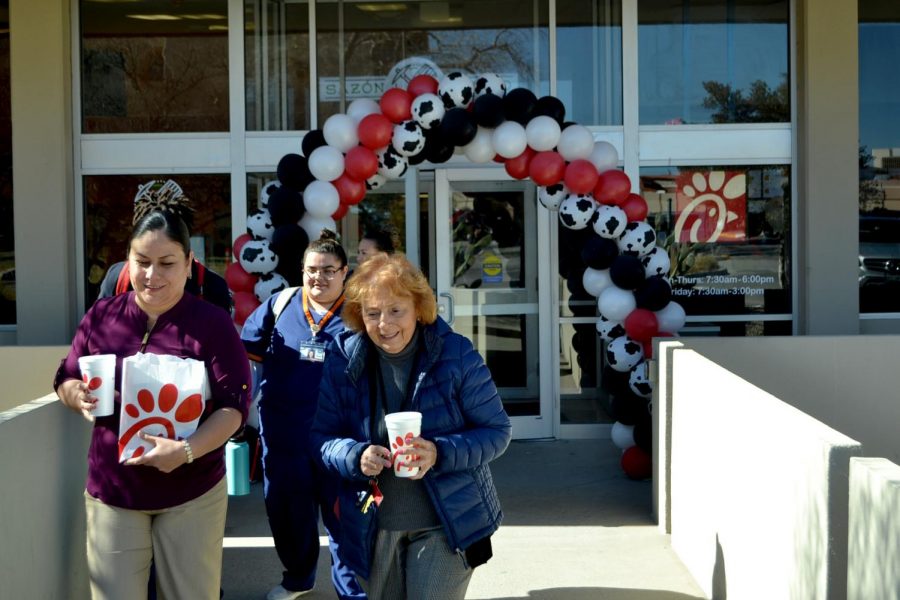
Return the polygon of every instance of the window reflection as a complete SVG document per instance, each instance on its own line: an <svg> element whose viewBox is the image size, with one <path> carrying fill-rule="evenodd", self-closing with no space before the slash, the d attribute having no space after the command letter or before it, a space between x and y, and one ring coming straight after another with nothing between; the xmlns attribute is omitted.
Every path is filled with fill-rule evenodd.
<svg viewBox="0 0 900 600"><path fill-rule="evenodd" d="M309 5L307 1L263 0L245 0L245 27L246 127L251 131L311 130L309 55Z"/></svg>
<svg viewBox="0 0 900 600"><path fill-rule="evenodd" d="M672 124L771 122L790 122L788 86L788 0L757 1L743 0L724 2L712 0L694 1L642 0L638 3L639 49L640 123L645 124Z"/></svg>
<svg viewBox="0 0 900 600"><path fill-rule="evenodd" d="M16 324L16 283L13 208L12 156L10 82L10 40L8 16L9 1L1 1L0 6L0 324Z"/></svg>
<svg viewBox="0 0 900 600"><path fill-rule="evenodd" d="M900 55L900 5L870 0L859 0L859 122L860 134L859 163L859 286L861 312L900 312L900 63L884 58Z"/></svg>
<svg viewBox="0 0 900 600"><path fill-rule="evenodd" d="M622 125L622 55L621 0L592 0L589 4L582 0L558 0L556 4L557 16L557 96L567 107L567 119L583 125Z"/></svg>
<svg viewBox="0 0 900 600"><path fill-rule="evenodd" d="M91 2L83 0L80 4L82 47L81 57L83 133L118 133L227 131L229 119L228 87L227 2L223 0L147 0L139 2Z"/></svg>
<svg viewBox="0 0 900 600"><path fill-rule="evenodd" d="M380 3L370 2L317 3L317 60L319 95L319 124L334 113L343 112L346 104L357 98L379 98L385 90L395 85L403 87L416 73L429 73L440 79L444 71L459 70L474 75L489 71L501 75L510 89L518 87L530 88L539 95L549 93L549 56L546 2L524 3L514 0L466 0L458 2L429 1Z"/></svg>
<svg viewBox="0 0 900 600"><path fill-rule="evenodd" d="M98 295L101 281L110 266L126 258L128 238L132 230L133 200L140 185L152 180L173 180L180 186L194 208L192 236L191 242L196 258L222 276L230 259L231 235L230 183L229 175L157 175L86 176L84 180L85 218L86 303L90 305Z"/></svg>

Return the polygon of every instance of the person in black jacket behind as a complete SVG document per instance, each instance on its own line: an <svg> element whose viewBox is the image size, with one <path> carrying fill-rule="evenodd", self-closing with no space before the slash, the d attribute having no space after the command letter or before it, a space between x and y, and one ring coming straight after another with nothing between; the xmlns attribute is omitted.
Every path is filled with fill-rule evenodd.
<svg viewBox="0 0 900 600"><path fill-rule="evenodd" d="M191 273L185 285L185 291L200 297L230 313L232 306L231 293L224 278L194 259L191 268ZM193 212L189 198L184 195L181 188L172 180L163 181L155 180L141 186L135 200L135 215L139 212L139 207L150 201L180 205L179 214L183 215L189 230L193 227L191 216ZM131 289L124 260L112 265L108 270L101 283L98 299L113 296Z"/></svg>

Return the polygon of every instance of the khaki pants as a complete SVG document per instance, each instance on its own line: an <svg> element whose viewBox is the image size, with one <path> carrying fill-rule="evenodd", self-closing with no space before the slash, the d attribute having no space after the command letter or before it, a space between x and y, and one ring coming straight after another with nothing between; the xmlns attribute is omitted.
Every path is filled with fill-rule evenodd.
<svg viewBox="0 0 900 600"><path fill-rule="evenodd" d="M159 600L217 600L219 596L222 560L222 551L227 503L226 483L224 478L216 486L198 498L172 508L148 511L123 509L107 505L85 493L87 520L87 558L93 600L146 599L151 560L155 563L157 593Z"/></svg>

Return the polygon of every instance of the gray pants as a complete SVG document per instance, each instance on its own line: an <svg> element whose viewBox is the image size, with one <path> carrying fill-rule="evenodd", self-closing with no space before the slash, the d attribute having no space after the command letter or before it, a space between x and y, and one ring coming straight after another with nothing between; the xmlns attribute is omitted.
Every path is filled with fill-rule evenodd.
<svg viewBox="0 0 900 600"><path fill-rule="evenodd" d="M396 531L378 530L369 581L360 581L370 600L463 600L473 571L466 563L463 555L458 554L451 549L441 527L409 531Z"/></svg>

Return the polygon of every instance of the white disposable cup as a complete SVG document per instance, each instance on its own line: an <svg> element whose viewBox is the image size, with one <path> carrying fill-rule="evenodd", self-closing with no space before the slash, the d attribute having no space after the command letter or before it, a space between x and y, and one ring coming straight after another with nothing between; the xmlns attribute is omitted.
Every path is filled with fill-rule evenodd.
<svg viewBox="0 0 900 600"><path fill-rule="evenodd" d="M407 411L387 414L385 420L392 455L393 469L396 476L401 477L412 477L418 474L419 467L408 467L398 459L398 452L409 445L409 440L420 435L421 431L421 412ZM401 455L405 458L410 455Z"/></svg>
<svg viewBox="0 0 900 600"><path fill-rule="evenodd" d="M96 417L108 416L114 413L116 355L112 354L96 355L83 356L78 359L79 366L82 374L82 380L89 385L90 393L97 397L96 407L91 414Z"/></svg>

